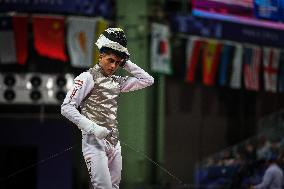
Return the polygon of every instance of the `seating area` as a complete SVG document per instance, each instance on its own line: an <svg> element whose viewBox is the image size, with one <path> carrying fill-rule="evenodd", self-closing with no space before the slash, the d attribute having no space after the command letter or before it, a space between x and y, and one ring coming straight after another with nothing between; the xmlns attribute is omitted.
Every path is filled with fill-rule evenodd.
<svg viewBox="0 0 284 189"><path fill-rule="evenodd" d="M214 189L212 188L220 189L224 188L237 189L246 189L250 186L260 183L266 169L266 161L273 159L277 159L280 166L284 170L284 127L279 126L273 128L267 129L263 131L258 135L247 140L239 144L230 147L207 158L196 166L195 179L195 183L199 188Z"/></svg>

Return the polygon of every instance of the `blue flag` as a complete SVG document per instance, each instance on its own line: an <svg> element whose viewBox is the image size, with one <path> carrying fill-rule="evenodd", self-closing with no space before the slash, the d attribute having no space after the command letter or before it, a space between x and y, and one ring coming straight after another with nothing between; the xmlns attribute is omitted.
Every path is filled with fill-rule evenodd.
<svg viewBox="0 0 284 189"><path fill-rule="evenodd" d="M229 78L231 74L231 70L234 53L235 47L232 45L228 44L224 44L223 47L219 68L219 79L218 79L220 87L221 86L225 86L229 85L229 82L230 78Z"/></svg>

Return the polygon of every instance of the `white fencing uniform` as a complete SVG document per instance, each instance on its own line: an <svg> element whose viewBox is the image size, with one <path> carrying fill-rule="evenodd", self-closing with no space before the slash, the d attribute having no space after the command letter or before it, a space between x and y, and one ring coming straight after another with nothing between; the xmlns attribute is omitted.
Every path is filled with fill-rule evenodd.
<svg viewBox="0 0 284 189"><path fill-rule="evenodd" d="M118 140L117 117L117 103L120 92L128 92L144 88L153 84L154 80L149 74L135 64L128 60L123 68L133 76L124 76L126 77L112 75L110 76L104 76L101 72L101 68L98 64L96 65L88 71L82 73L74 79L74 85L70 91L69 90L61 107L61 113L67 118L78 126L82 131L82 150L94 189L115 189L119 188L120 178L121 180L122 161L120 144ZM96 130L91 130L94 128L93 125L100 126L112 131L110 135L103 139L95 136ZM82 111L78 112L78 107Z"/></svg>

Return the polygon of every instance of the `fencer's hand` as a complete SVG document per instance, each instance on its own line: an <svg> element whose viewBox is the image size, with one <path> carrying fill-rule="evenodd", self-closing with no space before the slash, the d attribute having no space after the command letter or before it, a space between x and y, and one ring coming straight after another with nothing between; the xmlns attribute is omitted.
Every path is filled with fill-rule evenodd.
<svg viewBox="0 0 284 189"><path fill-rule="evenodd" d="M92 133L98 138L100 139L104 139L107 135L108 136L111 131L110 131L106 128L101 126L95 125L93 125Z"/></svg>
<svg viewBox="0 0 284 189"><path fill-rule="evenodd" d="M118 65L122 68L125 66L126 62L125 60L122 60L120 64Z"/></svg>
<svg viewBox="0 0 284 189"><path fill-rule="evenodd" d="M122 60L119 66L123 68L128 60L129 60L129 56L125 56Z"/></svg>

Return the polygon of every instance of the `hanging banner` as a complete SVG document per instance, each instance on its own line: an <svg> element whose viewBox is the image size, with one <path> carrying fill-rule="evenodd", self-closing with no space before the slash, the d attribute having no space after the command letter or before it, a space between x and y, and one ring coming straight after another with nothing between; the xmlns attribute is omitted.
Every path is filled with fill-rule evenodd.
<svg viewBox="0 0 284 189"><path fill-rule="evenodd" d="M264 84L264 88L266 91L275 92L273 93L277 92L277 82L279 70L280 51L280 49L267 47L264 47L263 50L263 68Z"/></svg>
<svg viewBox="0 0 284 189"><path fill-rule="evenodd" d="M26 63L28 56L28 16L26 15L14 15L13 18L13 24L15 40L15 44L17 57L17 63L21 65L27 64Z"/></svg>
<svg viewBox="0 0 284 189"><path fill-rule="evenodd" d="M203 47L205 43L206 42L202 39L197 37L188 37L187 41L186 52L186 68L185 81L191 83L195 81L195 77L197 73L197 68L202 62L202 57Z"/></svg>
<svg viewBox="0 0 284 189"><path fill-rule="evenodd" d="M201 36L203 37L224 39L238 42L253 43L260 45L266 45L276 47L284 47L284 40L283 36L284 24L276 23L270 23L268 24L262 21L258 21L257 23L263 23L263 26L260 26L254 23L247 23L247 24L229 21L223 21L211 18L209 14L207 18L195 17L188 15L172 15L171 18L171 32L182 33Z"/></svg>
<svg viewBox="0 0 284 189"><path fill-rule="evenodd" d="M204 49L202 56L202 66L203 84L207 85L208 86L213 86L215 83L215 77L217 72L218 64L219 64L222 47L222 45L219 41L213 40L207 40L205 44Z"/></svg>
<svg viewBox="0 0 284 189"><path fill-rule="evenodd" d="M109 24L110 23L106 22L108 21L102 18L99 18L96 23L95 39L96 42L97 40L100 35L101 34L102 34L104 30L108 28ZM98 62L99 54L99 50L96 46L94 49L93 57L94 56L93 60L93 64L96 64Z"/></svg>
<svg viewBox="0 0 284 189"><path fill-rule="evenodd" d="M1 63L6 63L4 64L11 63L16 63L17 59L16 55L15 38L13 28L13 22L12 17L5 16L7 17L0 17L0 59Z"/></svg>
<svg viewBox="0 0 284 189"><path fill-rule="evenodd" d="M261 54L262 56L261 48L258 46L248 46L248 45L244 47L243 62L243 73L244 85L247 90L249 90L258 91L260 87L260 74Z"/></svg>
<svg viewBox="0 0 284 189"><path fill-rule="evenodd" d="M95 37L94 39L96 28L96 19L92 18L82 17L70 17L67 19L68 23L67 40L67 45L69 52L71 64L72 66L82 68L86 68L91 67L93 63L92 58L93 60L93 50L95 42Z"/></svg>
<svg viewBox="0 0 284 189"><path fill-rule="evenodd" d="M253 0L205 0L192 0L192 9L195 10L200 10L217 13L223 15L230 15L241 16L252 17L253 15Z"/></svg>
<svg viewBox="0 0 284 189"><path fill-rule="evenodd" d="M166 74L171 74L172 70L171 71L170 58L170 54L169 35L170 35L168 26L163 24L153 23L151 27L151 71Z"/></svg>
<svg viewBox="0 0 284 189"><path fill-rule="evenodd" d="M47 16L40 15L42 16L33 16L32 18L32 22L34 38L34 45L35 49L39 55L47 57L52 59L56 59L65 62L67 61L67 56L65 50L65 20L63 16L51 16L45 15Z"/></svg>
<svg viewBox="0 0 284 189"><path fill-rule="evenodd" d="M20 11L31 12L55 13L62 13L79 14L97 16L102 16L106 18L111 18L114 13L114 0L71 0L73 1L67 0L7 0L3 1L0 0L0 12Z"/></svg>
<svg viewBox="0 0 284 189"><path fill-rule="evenodd" d="M242 70L243 62L242 60L243 56L243 52L244 50L242 45L240 44L236 44L235 46L235 50L232 62L232 73L230 79L230 87L234 89L239 89L241 88L242 74Z"/></svg>
<svg viewBox="0 0 284 189"><path fill-rule="evenodd" d="M17 63L22 65L25 64L28 56L28 19L27 15L21 14L23 15L4 16L0 16L0 62L4 64L8 64L12 63L13 64Z"/></svg>
<svg viewBox="0 0 284 189"><path fill-rule="evenodd" d="M223 44L223 48L221 54L219 67L218 84L221 86L229 86L230 80L230 76L232 72L232 66L234 54L236 49L235 45L226 42L226 43Z"/></svg>

